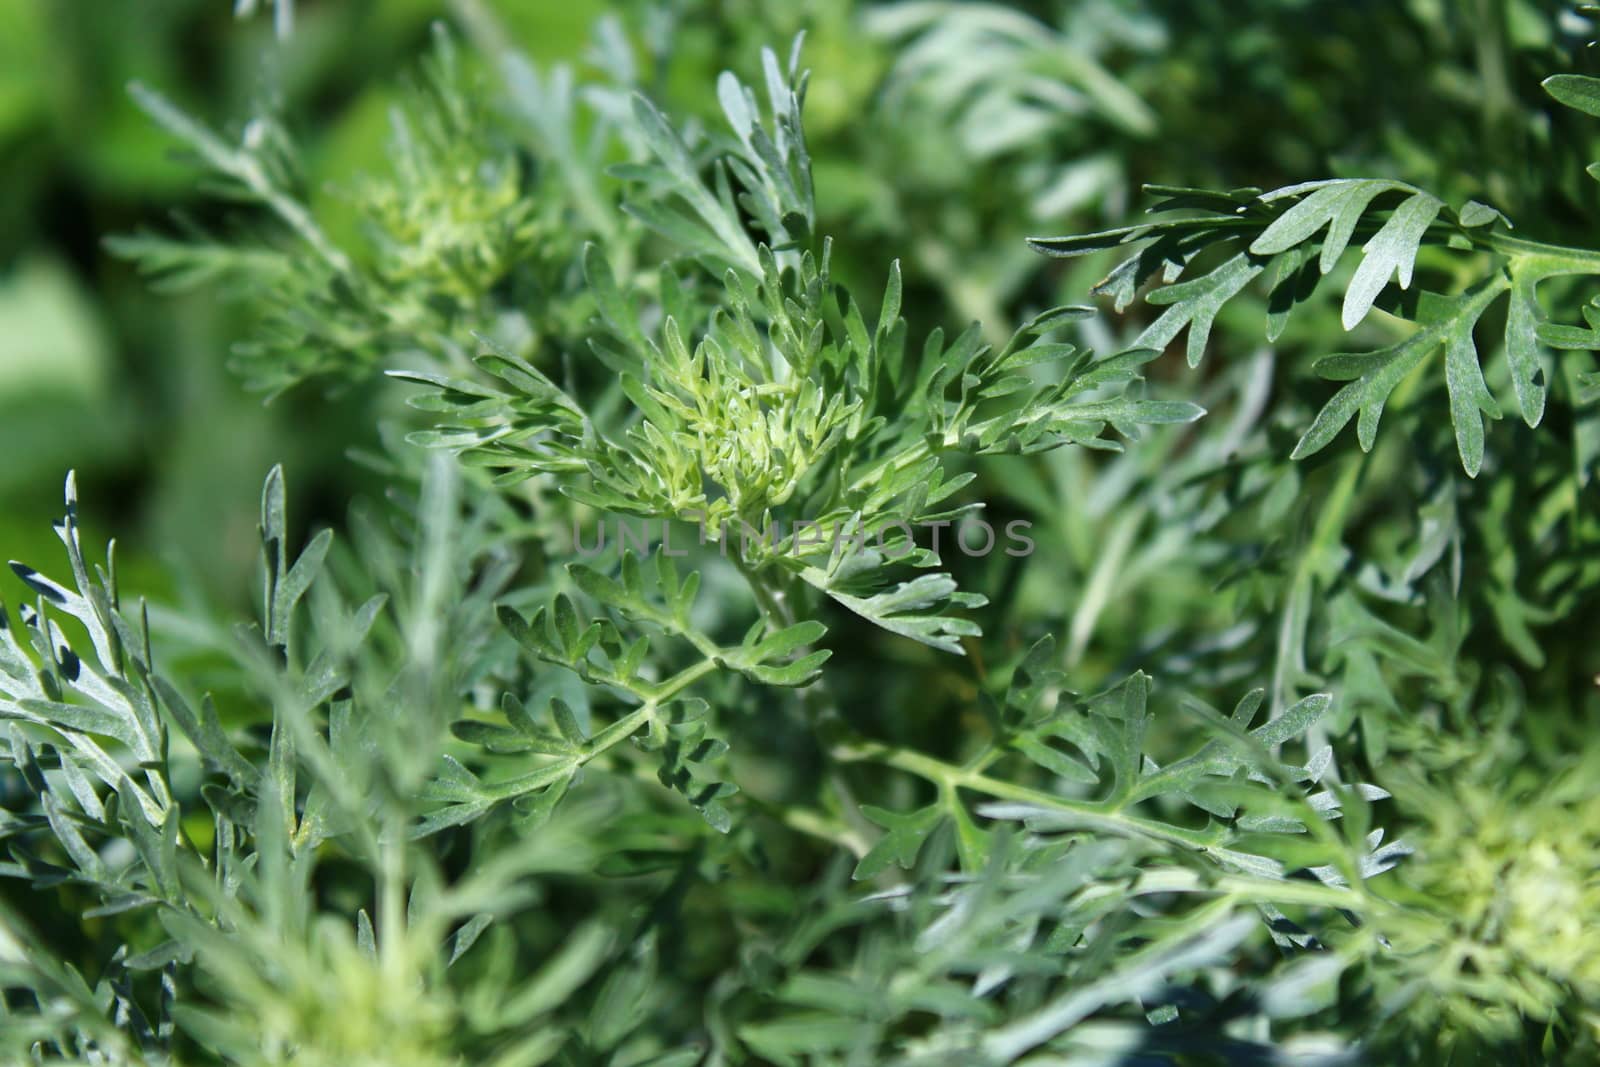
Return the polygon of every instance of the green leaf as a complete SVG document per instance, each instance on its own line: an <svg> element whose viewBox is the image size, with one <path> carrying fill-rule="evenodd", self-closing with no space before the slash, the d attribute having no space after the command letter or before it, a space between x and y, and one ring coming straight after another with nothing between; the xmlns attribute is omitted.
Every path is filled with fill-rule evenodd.
<svg viewBox="0 0 1600 1067"><path fill-rule="evenodd" d="M1330 356L1318 361L1316 369L1324 378L1350 381L1328 400L1298 442L1290 458L1302 459L1324 449L1359 411L1358 440L1364 451L1371 451L1388 396L1411 371L1442 344L1446 351L1446 378L1452 393L1452 413L1464 466L1473 473L1481 463L1481 422L1477 421L1479 409L1496 417L1499 411L1483 386L1474 353L1473 331L1484 310L1505 288L1500 278L1490 277L1457 297L1433 300L1426 315L1429 321L1405 340L1376 352Z"/></svg>
<svg viewBox="0 0 1600 1067"><path fill-rule="evenodd" d="M1091 319L1095 314L1095 308L1081 305L1062 305L1039 313L1031 318L1020 328L1018 332L1034 335L1043 335L1064 327L1072 323Z"/></svg>
<svg viewBox="0 0 1600 1067"><path fill-rule="evenodd" d="M645 352L650 346L640 327L634 307L618 287L610 265L599 245L589 243L584 246L583 267L585 280L604 321L639 354Z"/></svg>
<svg viewBox="0 0 1600 1067"><path fill-rule="evenodd" d="M1463 226L1474 228L1486 225L1496 221L1505 221L1504 215L1496 209L1490 206L1474 200L1463 205L1457 214L1458 219Z"/></svg>
<svg viewBox="0 0 1600 1067"><path fill-rule="evenodd" d="M1481 414L1497 420L1501 417L1500 408L1486 386L1478 359L1472 328L1453 330L1445 339L1446 382L1459 456L1468 476L1475 478L1481 469L1483 459L1484 435Z"/></svg>
<svg viewBox="0 0 1600 1067"><path fill-rule="evenodd" d="M976 607L986 601L981 596L959 593L955 581L946 574L926 574L867 596L845 592L840 586L838 574L830 575L814 567L805 567L801 572L802 578L850 610L884 629L938 649L960 655L965 653L957 638L980 635L980 628L968 620L936 613L945 605Z"/></svg>
<svg viewBox="0 0 1600 1067"><path fill-rule="evenodd" d="M1280 254L1300 245L1326 226L1328 233L1322 244L1320 267L1322 273L1327 274L1343 253L1361 218L1376 197L1385 192L1402 187L1397 183L1380 180L1339 180L1293 187L1293 192L1310 191L1309 195L1298 201L1269 225L1250 245L1251 253L1264 256ZM1292 190L1281 190L1271 197L1276 200Z"/></svg>
<svg viewBox="0 0 1600 1067"><path fill-rule="evenodd" d="M1569 74L1558 74L1546 78L1541 84L1547 93L1560 103L1594 117L1600 117L1600 79L1588 76Z"/></svg>
<svg viewBox="0 0 1600 1067"><path fill-rule="evenodd" d="M1342 322L1346 330L1353 329L1367 314L1376 298L1394 273L1398 273L1398 284L1403 290L1410 285L1415 257L1422 238L1443 207L1443 202L1428 194L1417 191L1402 202L1379 230L1364 246L1364 257L1347 289L1342 314Z"/></svg>
<svg viewBox="0 0 1600 1067"><path fill-rule="evenodd" d="M1507 360L1511 370L1512 383L1524 421L1530 427L1537 427L1543 418L1546 392L1540 360L1537 327L1543 316L1538 304L1535 287L1549 275L1538 267L1512 267L1512 286L1508 308L1505 337Z"/></svg>
<svg viewBox="0 0 1600 1067"><path fill-rule="evenodd" d="M1535 331L1535 337L1538 342L1550 348L1566 350L1584 350L1595 351L1600 350L1600 330L1583 328L1546 322L1540 322Z"/></svg>
<svg viewBox="0 0 1600 1067"><path fill-rule="evenodd" d="M1151 303L1172 305L1138 336L1134 343L1134 348L1162 350L1188 327L1187 360L1190 367L1197 367L1203 358L1213 322L1221 307L1264 270L1264 265L1240 253L1201 278L1156 290L1149 298Z"/></svg>
<svg viewBox="0 0 1600 1067"><path fill-rule="evenodd" d="M873 878L894 864L907 871L912 868L928 837L942 820L942 812L937 804L903 815L896 812L863 803L860 809L862 815L886 831L856 865L852 878L859 881Z"/></svg>
<svg viewBox="0 0 1600 1067"><path fill-rule="evenodd" d="M558 697L551 700L551 712L562 738L575 748L581 749L587 741L585 734L570 706Z"/></svg>

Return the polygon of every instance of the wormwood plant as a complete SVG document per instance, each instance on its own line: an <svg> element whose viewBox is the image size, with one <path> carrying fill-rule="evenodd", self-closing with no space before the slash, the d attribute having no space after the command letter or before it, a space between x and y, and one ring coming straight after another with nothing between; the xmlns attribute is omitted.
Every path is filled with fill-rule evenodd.
<svg viewBox="0 0 1600 1067"><path fill-rule="evenodd" d="M805 134L802 48L761 52L757 85L722 74L715 123L669 113L642 92L641 61L613 23L599 37L600 84L534 66L476 4L459 5L472 50L444 32L394 115L390 169L345 190L362 227L342 244L311 207L285 125L265 114L224 135L137 86L134 96L245 210L229 229L117 238L113 246L167 286L231 286L256 319L236 358L248 383L274 394L311 379L402 397L363 456L381 493L337 530L299 535L278 468L262 489L258 617L243 625L123 597L112 552L91 565L68 479L62 580L15 563L35 602L0 616L0 714L7 722L3 870L35 895L0 911L0 1050L15 1061L138 1064L880 1064L1584 1062L1600 1044L1597 752L1582 730L1593 709L1593 653L1558 634L1591 620L1600 579L1593 493L1600 307L1582 288L1600 254L1522 236L1493 207L1445 202L1397 179L1338 179L1264 192L1157 188L1156 219L1100 234L1034 240L1049 256L1122 255L1097 292L1158 307L1128 343L1097 354L1084 341L1114 334L1089 306L1048 302L947 336L889 256L838 280ZM1203 377L1144 377L1182 334L1194 368L1256 284L1277 350ZM1028 501L1042 560L1010 556L1008 585L950 547L960 524L997 511L990 498ZM1015 583L1054 583L1051 552L1090 529L1101 555L1071 603L1035 619ZM1117 647L1102 619L1165 579L1176 590ZM1555 99L1600 116L1600 80L1562 74L1546 84ZM619 515L656 524L651 544L597 541ZM909 11L907 78L935 48ZM1160 121L1080 67L1129 122ZM1483 426L1515 405L1527 432ZM1330 355L1347 330L1365 350Z"/></svg>

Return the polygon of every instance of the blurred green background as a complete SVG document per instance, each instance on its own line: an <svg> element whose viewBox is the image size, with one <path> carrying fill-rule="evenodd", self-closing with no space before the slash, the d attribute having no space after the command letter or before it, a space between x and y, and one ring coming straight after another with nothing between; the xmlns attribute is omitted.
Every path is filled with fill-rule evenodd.
<svg viewBox="0 0 1600 1067"><path fill-rule="evenodd" d="M155 87L201 118L227 129L266 94L277 94L308 151L310 187L327 192L322 204L336 230L342 205L337 189L380 162L395 79L427 45L428 23L444 14L441 4L418 0L297 5L293 34L280 44L269 18L236 19L229 2L187 0L128 3L91 0L0 0L0 154L5 190L0 199L0 544L8 557L54 561L58 550L48 522L60 512L64 473L78 470L91 537L119 537L119 565L138 591L173 596L174 558L206 597L239 598L257 548L253 527L261 476L276 461L305 474L298 486L311 515L336 517L356 472L341 460L347 446L370 434L315 394L290 395L269 405L242 390L226 369L227 351L244 329L240 311L210 295L160 296L102 245L106 235L166 225L174 212L205 220L218 212L169 138L132 105L125 86L134 79ZM520 38L540 60L578 55L600 5L574 2L501 5ZM23 588L8 572L0 582L0 598L16 604Z"/></svg>
<svg viewBox="0 0 1600 1067"><path fill-rule="evenodd" d="M843 0L680 0L674 3L497 0L489 5L536 60L578 64L603 14L639 42L660 41L655 81L673 106L711 111L715 70L754 67L758 46L806 29L814 84L808 112L825 230L839 235L838 274L879 277L886 254L902 255L923 322L1003 321L1026 301L1083 299L1087 276L1047 265L1024 248L1022 236L1108 226L1139 209L1138 183L1271 186L1327 174L1384 173L1460 198L1488 198L1531 231L1581 243L1570 230L1591 211L1592 187L1551 146L1593 134L1543 110L1538 77L1575 61L1585 25L1564 23L1561 4L1518 0L1095 0L988 5L865 5ZM166 226L175 212L209 223L224 216L164 134L132 106L124 87L139 79L218 128L235 127L263 97L274 97L307 151L308 182L328 229L341 231L340 187L383 164L387 109L402 75L427 46L429 22L453 15L444 0L299 2L292 34L279 41L269 11L238 19L229 0L0 0L0 546L9 557L54 561L51 528L66 470L79 470L90 542L115 533L129 589L172 597L173 558L207 600L246 596L258 485L272 462L286 464L303 522L336 521L361 478L346 451L374 433L355 395L329 401L312 386L263 405L226 371L227 350L247 329L241 312L212 294L160 296L104 248L105 235ZM956 14L996 27L1023 15L1010 48L963 49L954 29L941 52L926 41ZM22 587L5 573L0 595L15 604ZM1071 88L1052 102L1048 85Z"/></svg>

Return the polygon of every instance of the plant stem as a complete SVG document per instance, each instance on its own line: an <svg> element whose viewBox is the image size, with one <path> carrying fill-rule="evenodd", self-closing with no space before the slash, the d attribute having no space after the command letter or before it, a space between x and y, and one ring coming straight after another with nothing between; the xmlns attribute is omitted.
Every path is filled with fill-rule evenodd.
<svg viewBox="0 0 1600 1067"><path fill-rule="evenodd" d="M744 560L741 554L735 553L731 557L736 567L745 581L769 625L776 629L786 628L795 622L792 607L782 592L772 588L761 578L759 570Z"/></svg>
<svg viewBox="0 0 1600 1067"><path fill-rule="evenodd" d="M828 748L822 745L820 751L824 765L822 780L825 800L831 800L854 845L846 845L855 851L857 845L870 842L878 836L880 829L865 818L850 786ZM737 555L734 562L751 589L770 625L786 627L794 623L792 604L781 592L770 588L758 572ZM800 692L800 698L814 730L832 721L843 722L824 680L819 678ZM797 650L801 657L809 652L809 646ZM864 848L856 854L864 854Z"/></svg>
<svg viewBox="0 0 1600 1067"><path fill-rule="evenodd" d="M1212 833L1181 828L1130 814L1113 805L1073 799L988 776L970 767L959 767L914 751L864 740L834 746L831 754L841 762L872 761L914 774L936 785L942 794L954 795L955 789L966 789L998 799L1029 805L1047 812L1068 816L1075 827L1148 840L1204 854L1220 864L1229 865L1238 855L1219 844ZM1317 882L1269 879L1227 872L1205 883L1206 888L1242 895L1254 901L1342 908L1369 913L1387 906L1360 887L1339 887Z"/></svg>

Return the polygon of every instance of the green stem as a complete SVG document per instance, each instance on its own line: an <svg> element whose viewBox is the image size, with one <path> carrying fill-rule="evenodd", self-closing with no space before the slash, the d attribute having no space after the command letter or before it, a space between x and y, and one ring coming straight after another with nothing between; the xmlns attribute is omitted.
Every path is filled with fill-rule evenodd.
<svg viewBox="0 0 1600 1067"><path fill-rule="evenodd" d="M1558 267L1557 274L1600 274L1600 250L1582 249L1550 244L1495 232L1479 233L1469 229L1462 232L1479 247L1513 257L1543 259Z"/></svg>
<svg viewBox="0 0 1600 1067"><path fill-rule="evenodd" d="M775 629L782 629L794 624L795 620L792 608L784 594L768 585L760 576L759 568L751 566L738 552L730 557L751 591L768 624Z"/></svg>
<svg viewBox="0 0 1600 1067"><path fill-rule="evenodd" d="M943 788L964 788L998 799L1027 804L1072 817L1086 826L1110 831L1123 836L1143 837L1210 853L1215 847L1211 834L1178 828L1129 814L1100 803L1066 798L1037 789L990 777L977 770L956 766L917 752L866 740L836 746L831 752L839 762L870 761L914 774Z"/></svg>
<svg viewBox="0 0 1600 1067"><path fill-rule="evenodd" d="M847 850L858 859L866 855L872 846L872 837L815 809L773 803L747 794L748 798L769 815L795 831Z"/></svg>
<svg viewBox="0 0 1600 1067"><path fill-rule="evenodd" d="M401 981L405 964L401 956L405 911L405 892L404 851L407 839L400 821L392 815L380 842L378 946L379 956L384 973L395 982Z"/></svg>
<svg viewBox="0 0 1600 1067"><path fill-rule="evenodd" d="M487 787L484 795L496 803L514 799L547 786L576 771L628 738L653 719L659 707L699 679L718 669L718 663L709 658L688 667L662 682L648 687L619 684L644 702L641 706L597 732L579 752L563 756L525 775Z"/></svg>
<svg viewBox="0 0 1600 1067"><path fill-rule="evenodd" d="M825 801L831 801L838 819L855 844L846 844L854 851L857 844L869 847L880 831L861 812L851 787L827 747L820 749L825 766L822 778ZM769 624L775 627L785 627L795 624L792 603L782 592L772 589L755 569L736 556L734 562L751 589ZM819 678L799 694L813 729L830 722L843 721L823 679ZM797 651L802 656L810 652L808 647Z"/></svg>
<svg viewBox="0 0 1600 1067"><path fill-rule="evenodd" d="M495 803L509 801L546 787L559 780L572 774L622 741L630 737L654 717L658 706L655 702L650 702L614 722L594 736L581 751L564 756L522 776L485 787L482 794L484 798Z"/></svg>
<svg viewBox="0 0 1600 1067"><path fill-rule="evenodd" d="M647 691L639 694L647 700L647 706L654 707L666 702L699 679L719 668L717 660L723 651L712 643L710 652L702 651L708 658L686 668Z"/></svg>
<svg viewBox="0 0 1600 1067"><path fill-rule="evenodd" d="M1339 541L1354 500L1355 490L1367 461L1366 453L1356 453L1345 459L1335 482L1326 495L1315 525L1306 545L1299 553L1282 611L1275 651L1270 714L1275 718L1288 705L1291 687L1298 681L1291 674L1304 674L1303 651L1317 569L1327 552Z"/></svg>
<svg viewBox="0 0 1600 1067"><path fill-rule="evenodd" d="M1115 524L1073 612L1064 664L1069 670L1078 666L1092 636L1101 613L1111 598L1117 578L1122 574L1124 562L1133 545L1135 536L1145 516L1144 507L1138 506L1129 509Z"/></svg>
<svg viewBox="0 0 1600 1067"><path fill-rule="evenodd" d="M1188 830L1127 813L1115 805L1072 799L985 775L974 764L961 768L913 751L864 740L836 746L832 755L841 761L872 761L914 774L936 785L942 796L953 797L958 788L1068 816L1074 825L1126 837L1141 838L1201 853L1224 865L1232 858L1211 832ZM1341 908L1371 914L1389 906L1360 886L1339 887L1311 881L1269 879L1227 872L1191 888L1237 895L1250 901Z"/></svg>

